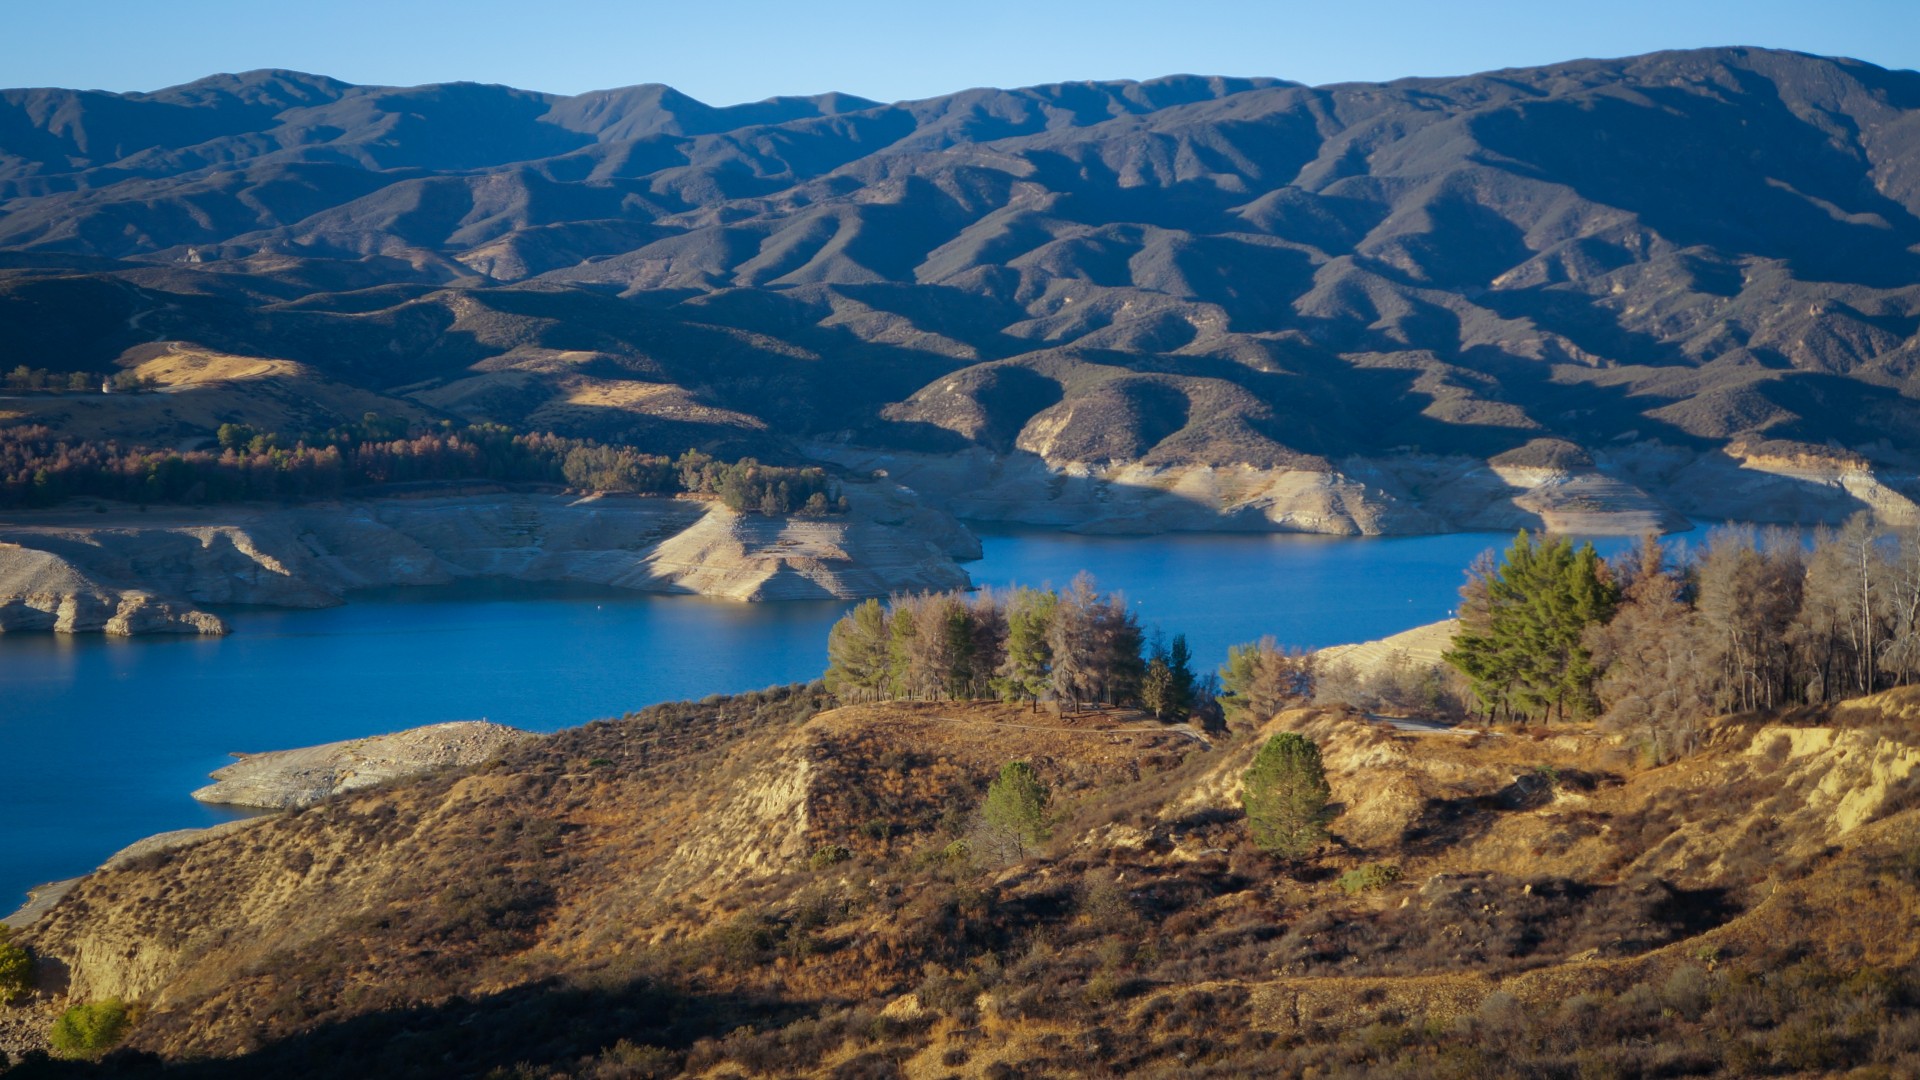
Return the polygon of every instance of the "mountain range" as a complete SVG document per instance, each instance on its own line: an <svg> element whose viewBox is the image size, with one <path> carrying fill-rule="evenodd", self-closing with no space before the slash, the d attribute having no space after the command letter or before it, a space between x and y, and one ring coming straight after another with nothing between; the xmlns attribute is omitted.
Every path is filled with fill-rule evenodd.
<svg viewBox="0 0 1920 1080"><path fill-rule="evenodd" d="M1058 470L1234 468L1354 474L1352 463L1425 455L1533 465L1603 465L1635 447L1701 455L1771 443L1907 471L1920 462L1920 73L1789 52L1723 47L1442 78L1312 87L1272 79L1188 78L977 90L893 105L835 94L714 108L658 84L565 97L481 84L370 88L283 70L222 75L148 94L38 89L0 91L0 363L74 372L147 362L163 347L278 360L392 400L393 410L682 448L692 445L852 460L822 447L1028 460ZM122 435L205 436L188 425Z"/></svg>

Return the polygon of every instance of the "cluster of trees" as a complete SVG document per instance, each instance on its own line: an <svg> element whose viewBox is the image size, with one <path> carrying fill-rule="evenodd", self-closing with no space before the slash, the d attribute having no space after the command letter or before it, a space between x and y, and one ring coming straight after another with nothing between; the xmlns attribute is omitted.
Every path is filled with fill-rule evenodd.
<svg viewBox="0 0 1920 1080"><path fill-rule="evenodd" d="M929 593L866 601L844 616L830 632L827 686L843 700L996 698L1034 703L1049 697L1076 711L1090 704L1140 704L1165 720L1186 720L1207 697L1208 686L1194 676L1185 636L1149 642L1122 596L1099 594L1090 576L1082 572L1064 592L1020 587L1008 593Z"/></svg>
<svg viewBox="0 0 1920 1080"><path fill-rule="evenodd" d="M798 512L815 515L846 512L849 501L822 469L815 467L784 467L765 465L750 457L730 464L691 449L674 463L680 490L714 495L733 510L777 515Z"/></svg>
<svg viewBox="0 0 1920 1080"><path fill-rule="evenodd" d="M1347 661L1315 659L1312 675L1312 691L1315 702L1344 704L1369 713L1454 719L1467 715L1470 695L1462 676L1452 668L1419 663L1404 650L1393 650L1381 663L1363 668Z"/></svg>
<svg viewBox="0 0 1920 1080"><path fill-rule="evenodd" d="M1311 694L1315 677L1314 657L1311 653L1297 648L1282 650L1271 635L1254 642L1230 647L1226 664L1220 670L1218 704L1222 707L1227 721L1237 727L1257 726L1273 716L1289 703Z"/></svg>
<svg viewBox="0 0 1920 1080"><path fill-rule="evenodd" d="M105 381L118 391L149 389L158 384L156 380L127 371L116 372L110 375L90 372L59 372L19 365L4 374L4 386L10 390L79 392L97 392Z"/></svg>
<svg viewBox="0 0 1920 1080"><path fill-rule="evenodd" d="M1698 552L1676 551L1649 537L1611 565L1565 541L1521 535L1502 557L1477 563L1463 592L1462 630L1446 660L1466 675L1481 709L1496 718L1598 717L1611 726L1640 733L1656 760L1690 749L1709 715L1831 702L1913 682L1920 674L1920 529L1880 530L1863 514L1837 530L1819 530L1809 542L1796 533L1735 527L1716 530Z"/></svg>
<svg viewBox="0 0 1920 1080"><path fill-rule="evenodd" d="M644 494L711 493L736 510L774 514L845 512L847 501L823 469L766 466L750 458L728 464L691 450L677 460L633 449L547 434L518 434L496 424L411 431L406 422L369 413L358 424L293 438L239 424L222 424L216 437L219 449L184 451L121 446L118 442L64 440L42 426L0 430L0 507L46 506L77 495L146 503L191 503L336 497L349 488L419 481L481 480L564 484L588 490Z"/></svg>

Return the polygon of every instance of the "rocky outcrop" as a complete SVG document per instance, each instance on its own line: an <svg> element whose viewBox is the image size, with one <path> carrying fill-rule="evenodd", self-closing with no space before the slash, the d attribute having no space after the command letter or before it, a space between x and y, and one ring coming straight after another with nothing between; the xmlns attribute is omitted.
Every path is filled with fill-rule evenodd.
<svg viewBox="0 0 1920 1080"><path fill-rule="evenodd" d="M307 806L325 797L440 768L477 765L496 756L505 748L529 735L517 729L482 721L462 721L425 726L396 733L296 749L236 755L240 760L210 774L216 782L191 793L200 802L268 809L288 809Z"/></svg>
<svg viewBox="0 0 1920 1080"><path fill-rule="evenodd" d="M1663 492L1674 507L1693 518L1708 521L1745 521L1796 525L1837 524L1864 510L1886 525L1905 526L1920 521L1920 480L1910 474L1874 468L1864 460L1841 452L1815 452L1813 448L1735 443L1724 450L1695 454L1657 443L1641 443L1619 452L1618 460L1638 483Z"/></svg>
<svg viewBox="0 0 1920 1080"><path fill-rule="evenodd" d="M547 494L493 494L354 501L279 509L235 507L149 512L132 525L124 513L100 521L75 512L24 515L0 527L0 630L222 633L222 622L193 605L230 603L312 608L340 603L353 589L399 585L434 585L474 576L589 583L649 592L697 594L737 600L856 598L908 589L965 587L969 581L954 559L979 556L978 540L948 514L927 509L893 484L848 485L851 513L820 518L744 516L710 500Z"/></svg>

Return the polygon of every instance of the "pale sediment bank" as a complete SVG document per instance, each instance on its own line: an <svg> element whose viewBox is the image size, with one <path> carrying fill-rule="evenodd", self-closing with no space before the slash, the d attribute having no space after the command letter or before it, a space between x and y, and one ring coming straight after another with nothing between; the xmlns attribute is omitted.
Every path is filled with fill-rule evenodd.
<svg viewBox="0 0 1920 1080"><path fill-rule="evenodd" d="M818 517L739 514L715 502L695 499L512 493L346 501L287 508L243 507L175 508L136 514L123 507L104 515L71 509L20 514L0 525L0 631L45 630L67 633L221 633L224 623L195 605L224 604L317 607L339 604L350 590L382 586L443 584L470 577L584 583L655 593L691 594L745 601L860 598L898 591L966 587L969 578L955 560L979 556L978 540L949 515L921 507L909 493L889 484L849 484L850 513Z"/></svg>
<svg viewBox="0 0 1920 1080"><path fill-rule="evenodd" d="M17 930L30 926L62 899L77 884L83 879L84 875L40 885L29 890L26 902L10 915L0 919L0 925Z"/></svg>
<svg viewBox="0 0 1920 1080"><path fill-rule="evenodd" d="M192 797L204 803L274 809L304 807L330 795L371 786L433 769L481 764L530 734L511 727L480 721L461 721L420 727L400 732L295 749L235 755L239 760L210 774L216 782L194 791Z"/></svg>
<svg viewBox="0 0 1920 1080"><path fill-rule="evenodd" d="M1460 626L1458 619L1449 619L1416 627L1378 640L1326 647L1318 651L1315 661L1323 667L1342 666L1363 677L1376 675L1397 664L1405 665L1417 670L1436 667L1444 664L1443 655L1451 646Z"/></svg>
<svg viewBox="0 0 1920 1080"><path fill-rule="evenodd" d="M808 454L856 472L877 472L912 488L926 503L972 521L1032 525L1089 533L1150 534L1181 531L1292 532L1344 536L1375 536L1528 529L1583 535L1635 535L1686 530L1695 520L1793 524L1838 523L1865 509L1893 526L1920 520L1920 478L1873 469L1855 459L1784 456L1738 445L1706 453L1649 442L1632 444L1576 463L1542 464L1417 453L1345 458L1315 467L1062 461L1019 450L1001 454L981 448L938 454L873 449L834 443L810 444Z"/></svg>

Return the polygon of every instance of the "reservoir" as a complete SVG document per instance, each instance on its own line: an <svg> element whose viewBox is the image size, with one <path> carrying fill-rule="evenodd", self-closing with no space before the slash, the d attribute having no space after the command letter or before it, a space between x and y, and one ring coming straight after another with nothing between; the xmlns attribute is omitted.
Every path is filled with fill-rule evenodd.
<svg viewBox="0 0 1920 1080"><path fill-rule="evenodd" d="M538 731L553 730L663 702L808 680L824 670L827 630L848 603L749 604L573 587L471 581L450 586L358 593L344 606L318 610L223 609L233 632L218 638L10 635L0 639L0 737L9 774L0 787L0 914L11 910L32 885L87 872L120 847L155 832L211 824L244 814L198 805L187 796L234 752L284 749L445 721L482 718ZM1467 565L1479 552L1508 543L1505 533L1356 540L1286 535L1179 534L1141 538L1084 537L1054 532L981 530L985 558L965 566L978 586L1066 584L1083 568L1095 574L1101 589L1123 591L1145 626L1188 634L1198 670L1217 668L1230 645L1270 634L1284 644L1314 647L1376 638L1450 615ZM1619 551L1629 540L1596 540L1603 554Z"/></svg>

